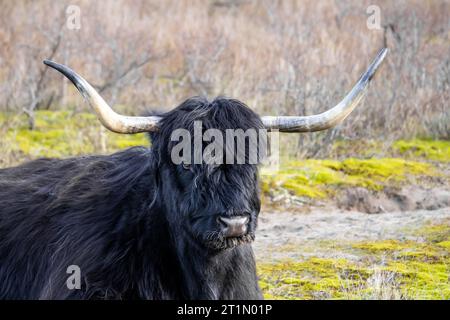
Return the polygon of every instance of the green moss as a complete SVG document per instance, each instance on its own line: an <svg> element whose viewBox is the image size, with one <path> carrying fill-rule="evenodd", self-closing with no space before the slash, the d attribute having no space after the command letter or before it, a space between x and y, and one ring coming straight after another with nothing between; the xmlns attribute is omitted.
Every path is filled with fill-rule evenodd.
<svg viewBox="0 0 450 320"><path fill-rule="evenodd" d="M412 299L450 299L449 273L450 271L448 263L450 262L446 259L438 263L431 264L426 262L414 261L410 261L406 262L402 261L391 261L382 269L393 272L398 275L399 281L404 295Z"/></svg>
<svg viewBox="0 0 450 320"><path fill-rule="evenodd" d="M135 146L144 146L149 144L149 140L147 138L145 134L139 134L135 135L123 135L119 137L116 137L111 141L112 147L119 149L123 149Z"/></svg>
<svg viewBox="0 0 450 320"><path fill-rule="evenodd" d="M370 158L376 156L381 157L392 156L396 157L401 156L410 159L431 160L435 161L448 162L450 161L450 141L444 140L418 139L413 139L411 140L399 140L395 141L391 144L386 144L381 141L371 140L338 140L334 142L331 152L331 156L340 158L344 157L355 156L359 158Z"/></svg>
<svg viewBox="0 0 450 320"><path fill-rule="evenodd" d="M449 241L433 242L432 240L441 238L444 230L448 230L449 225L444 223L437 225L427 226L426 233L429 237L420 242L391 240L358 242L331 248L332 250L348 248L346 252L358 256L358 260L311 258L300 261L287 260L269 264L260 262L258 269L261 287L265 295L274 299L419 299L450 299L450 288L449 284L450 268L450 253L448 249Z"/></svg>
<svg viewBox="0 0 450 320"><path fill-rule="evenodd" d="M264 293L276 299L305 299L328 298L336 298L343 297L342 289L343 283L338 274L346 271L353 272L359 268L344 259L327 259L313 258L300 262L287 261L276 264L263 264L259 266L258 271L260 278L261 287Z"/></svg>
<svg viewBox="0 0 450 320"><path fill-rule="evenodd" d="M443 242L445 245L445 242L450 241L450 219L445 220L448 223L438 224L431 224L427 225L416 231L415 230L415 234L423 237L428 241L434 243L439 243Z"/></svg>
<svg viewBox="0 0 450 320"><path fill-rule="evenodd" d="M319 188L302 184L295 181L285 181L281 186L286 189L291 191L291 192L297 196L302 196L312 198L324 198L327 194L319 189Z"/></svg>
<svg viewBox="0 0 450 320"><path fill-rule="evenodd" d="M437 243L437 245L442 247L448 250L450 250L450 240L446 241L444 241Z"/></svg>
<svg viewBox="0 0 450 320"><path fill-rule="evenodd" d="M417 158L424 158L426 159L444 162L450 162L450 141L436 140L430 140L417 139L408 141L402 140L397 141L392 145L393 150L398 152L404 156L407 156Z"/></svg>
<svg viewBox="0 0 450 320"><path fill-rule="evenodd" d="M362 159L350 158L342 161L334 160L310 160L288 161L281 165L281 169L277 172L263 175L262 191L267 194L278 188L283 188L298 196L313 198L322 198L335 195L342 186L347 187L362 187L376 191L382 190L387 185L400 185L408 182L411 177L420 176L433 176L437 174L435 168L430 164L393 158L371 159Z"/></svg>
<svg viewBox="0 0 450 320"><path fill-rule="evenodd" d="M35 126L34 130L28 130L28 123L25 115L16 116L11 120L19 124L8 129L4 138L3 144L7 144L10 149L15 152L23 155L24 158L52 157L58 157L60 158L75 155L95 153L109 153L134 146L149 144L144 134L130 135L121 135L110 132L102 128L95 115L84 113L73 113L66 111L37 111L35 114Z"/></svg>
<svg viewBox="0 0 450 320"><path fill-rule="evenodd" d="M440 261L442 254L440 249L436 251L435 247L424 243L419 243L411 241L383 240L385 241L369 242L362 242L353 244L351 248L363 250L372 255L391 255L397 259L421 261L431 263Z"/></svg>
<svg viewBox="0 0 450 320"><path fill-rule="evenodd" d="M300 262L286 262L270 265L264 264L259 266L258 271L260 278L261 288L264 294L276 299L349 299L365 299L380 298L378 289L374 283L378 276L385 287L391 286L390 290L398 290L397 296L410 299L450 299L450 288L448 284L449 271L448 260L431 263L413 260L393 259L376 266L370 265L362 265L347 261L324 259L319 262L317 258Z"/></svg>
<svg viewBox="0 0 450 320"><path fill-rule="evenodd" d="M361 249L367 251L371 253L376 253L390 251L397 251L407 249L415 245L415 243L396 241L398 240L383 240L385 241L371 242L362 242L353 244L352 247L357 249Z"/></svg>
<svg viewBox="0 0 450 320"><path fill-rule="evenodd" d="M376 159L358 159L350 158L341 162L341 166L340 170L349 175L354 175L362 177L374 179L374 180L384 182L388 180L404 180L407 174L416 175L425 175L432 174L433 172L429 164L412 161L408 161L401 159L390 158Z"/></svg>

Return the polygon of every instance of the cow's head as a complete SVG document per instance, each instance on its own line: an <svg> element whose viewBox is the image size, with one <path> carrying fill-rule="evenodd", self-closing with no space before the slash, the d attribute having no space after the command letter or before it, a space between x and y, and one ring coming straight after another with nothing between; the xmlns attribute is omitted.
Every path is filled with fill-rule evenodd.
<svg viewBox="0 0 450 320"><path fill-rule="evenodd" d="M173 110L161 116L160 130L151 134L152 140L152 149L158 164L162 202L166 206L172 228L185 233L191 238L212 249L220 249L229 248L254 239L254 233L260 208L260 202L258 192L258 174L257 165L264 151L259 150L259 139L265 132L264 126L259 116L241 102L233 99L218 98L211 102L201 97L190 98Z"/></svg>
<svg viewBox="0 0 450 320"><path fill-rule="evenodd" d="M258 176L257 163L263 154L261 151L260 134L257 140L247 139L243 145L230 143L235 137L227 139L227 130L238 130L242 133L251 130L259 133L263 129L270 131L277 130L281 132L308 132L324 130L333 127L345 119L356 106L364 94L369 83L386 54L388 49L382 49L376 58L354 87L340 103L327 111L317 115L307 116L258 116L243 103L232 99L218 98L211 102L203 98L191 98L173 110L160 116L138 117L130 117L116 114L89 83L68 67L49 61L43 62L62 73L70 79L94 109L103 125L112 131L119 133L129 133L150 132L152 140L152 150L158 170L159 198L168 213L167 219L174 231L188 236L196 243L214 250L226 249L253 240L260 207L258 192ZM204 152L218 133L222 133L221 149L223 154L217 155L217 143L214 152ZM191 148L180 148L181 141ZM207 134L208 129L214 129L215 134ZM230 145L234 151L230 157Z"/></svg>

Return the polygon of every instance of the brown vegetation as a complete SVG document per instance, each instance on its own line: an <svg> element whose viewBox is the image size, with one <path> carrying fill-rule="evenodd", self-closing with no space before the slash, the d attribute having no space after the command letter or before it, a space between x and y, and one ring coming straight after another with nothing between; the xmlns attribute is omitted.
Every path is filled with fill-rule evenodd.
<svg viewBox="0 0 450 320"><path fill-rule="evenodd" d="M387 45L390 50L389 56L364 102L341 126L328 132L309 135L290 135L283 138L297 156L322 156L327 154L326 143L337 138L354 139L380 137L384 140L422 136L449 139L450 39L448 13L450 9L447 1L233 1L229 0L217 1L23 1L1 1L0 21L0 111L29 114L29 127L34 128L34 109L66 109L85 110L86 105L61 75L51 71L41 63L46 57L71 66L91 81L117 110L138 115L149 109L169 110L189 96L204 95L211 97L222 94L240 99L262 114L310 114L322 111L336 103L353 84L380 47ZM370 30L367 26L367 6L377 4L381 10L381 30ZM68 29L66 8L76 4L81 10L81 29Z"/></svg>

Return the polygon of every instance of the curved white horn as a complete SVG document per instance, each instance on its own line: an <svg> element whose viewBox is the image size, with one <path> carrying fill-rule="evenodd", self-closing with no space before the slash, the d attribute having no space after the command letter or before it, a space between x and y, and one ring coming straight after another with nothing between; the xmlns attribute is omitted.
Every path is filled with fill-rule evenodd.
<svg viewBox="0 0 450 320"><path fill-rule="evenodd" d="M388 50L387 48L383 48L378 54L374 61L370 65L365 73L361 77L353 88L345 97L345 98L334 107L320 114L308 116L266 116L262 117L262 121L268 130L278 130L281 132L311 132L325 130L334 127L345 119L355 108L365 93L369 83L386 55Z"/></svg>
<svg viewBox="0 0 450 320"><path fill-rule="evenodd" d="M117 133L132 134L136 133L157 131L159 129L158 124L160 117L151 116L149 117L140 117L124 116L117 113L113 110L111 108L100 95L88 82L75 72L66 66L48 60L44 60L44 64L57 70L67 77L77 88L79 91L92 107L103 125L110 130Z"/></svg>

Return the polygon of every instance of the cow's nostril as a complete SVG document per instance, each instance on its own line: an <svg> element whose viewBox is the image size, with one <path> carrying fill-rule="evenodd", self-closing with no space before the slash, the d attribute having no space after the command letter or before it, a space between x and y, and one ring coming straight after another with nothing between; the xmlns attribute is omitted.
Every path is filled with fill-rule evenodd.
<svg viewBox="0 0 450 320"><path fill-rule="evenodd" d="M244 235L247 231L247 226L249 221L249 217L248 216L244 216L226 217L220 216L218 219L222 229L222 231L225 237L238 237Z"/></svg>

